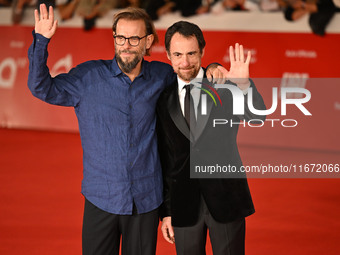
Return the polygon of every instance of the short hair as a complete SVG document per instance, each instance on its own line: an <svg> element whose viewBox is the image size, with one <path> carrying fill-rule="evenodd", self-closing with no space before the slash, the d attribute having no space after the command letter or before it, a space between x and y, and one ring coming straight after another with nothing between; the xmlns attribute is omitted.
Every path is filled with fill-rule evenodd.
<svg viewBox="0 0 340 255"><path fill-rule="evenodd" d="M198 42L199 47L201 54L206 44L203 34L200 28L195 24L185 21L180 21L175 23L167 29L165 36L165 44L166 50L169 54L170 52L170 43L172 38L175 33L178 33L185 37L188 37L195 36Z"/></svg>
<svg viewBox="0 0 340 255"><path fill-rule="evenodd" d="M116 34L117 24L120 19L133 20L140 20L144 21L146 29L146 33L147 35L151 35L151 33L154 37L154 38L153 42L150 48L146 50L146 55L150 56L150 50L152 46L158 42L158 36L156 32L156 30L152 21L150 17L145 11L145 10L138 8L128 7L116 13L115 14L113 20L112 31Z"/></svg>

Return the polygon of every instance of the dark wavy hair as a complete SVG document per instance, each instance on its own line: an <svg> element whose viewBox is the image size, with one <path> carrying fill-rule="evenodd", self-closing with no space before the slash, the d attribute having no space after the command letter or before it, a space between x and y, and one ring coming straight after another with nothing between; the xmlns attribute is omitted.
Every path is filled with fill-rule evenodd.
<svg viewBox="0 0 340 255"><path fill-rule="evenodd" d="M165 36L165 44L166 50L169 54L170 52L170 43L172 38L175 33L178 33L185 37L188 37L195 36L198 42L199 47L201 54L206 44L203 34L200 28L195 24L185 21L180 21L175 23L167 29Z"/></svg>

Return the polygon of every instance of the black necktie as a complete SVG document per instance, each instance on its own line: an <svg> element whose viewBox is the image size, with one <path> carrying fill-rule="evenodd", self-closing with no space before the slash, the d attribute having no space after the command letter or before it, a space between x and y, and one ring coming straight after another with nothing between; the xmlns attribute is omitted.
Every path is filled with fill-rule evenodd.
<svg viewBox="0 0 340 255"><path fill-rule="evenodd" d="M196 124L196 121L194 107L193 99L190 92L193 86L192 84L187 84L189 85L185 85L186 92L184 100L184 113L186 121L189 127L190 128L194 128Z"/></svg>

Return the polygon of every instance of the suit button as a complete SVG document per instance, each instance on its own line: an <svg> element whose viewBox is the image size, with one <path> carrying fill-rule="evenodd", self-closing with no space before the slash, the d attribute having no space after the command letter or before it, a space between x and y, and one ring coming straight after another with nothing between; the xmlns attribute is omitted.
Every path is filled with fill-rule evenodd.
<svg viewBox="0 0 340 255"><path fill-rule="evenodd" d="M173 179L173 182L176 183L178 181L175 179Z"/></svg>

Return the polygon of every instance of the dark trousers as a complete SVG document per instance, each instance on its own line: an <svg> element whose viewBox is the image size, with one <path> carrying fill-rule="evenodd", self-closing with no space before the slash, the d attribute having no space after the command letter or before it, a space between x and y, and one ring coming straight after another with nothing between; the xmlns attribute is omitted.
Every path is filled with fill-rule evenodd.
<svg viewBox="0 0 340 255"><path fill-rule="evenodd" d="M244 255L245 245L245 218L228 223L220 223L214 220L209 212L203 198L202 198L199 220L194 226L186 227L174 227L175 241L177 255L206 255L205 247L206 245L207 229L209 229L209 234L214 255Z"/></svg>
<svg viewBox="0 0 340 255"><path fill-rule="evenodd" d="M85 203L82 236L82 245L83 255L119 255L120 239L121 241L121 255L154 255L156 250L157 232L159 220L158 215L158 208L148 213L141 214L137 214L136 210L134 205L133 215L117 215L106 212L100 209L87 200L85 198Z"/></svg>

